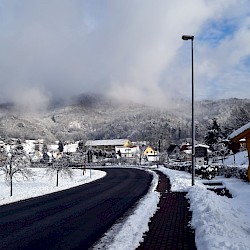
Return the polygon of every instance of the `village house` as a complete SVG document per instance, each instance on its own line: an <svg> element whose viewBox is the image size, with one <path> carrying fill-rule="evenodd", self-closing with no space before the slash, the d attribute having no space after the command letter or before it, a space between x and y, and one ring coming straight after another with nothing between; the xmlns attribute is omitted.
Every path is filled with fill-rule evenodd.
<svg viewBox="0 0 250 250"><path fill-rule="evenodd" d="M248 173L248 179L250 182L250 122L236 130L228 136L228 139L233 142L238 142L242 139L245 139L246 141L246 147L248 151L248 159L249 163L248 170L247 175Z"/></svg>
<svg viewBox="0 0 250 250"><path fill-rule="evenodd" d="M150 146L148 146L143 153L144 158L148 159L146 160L150 162L155 162L159 161L159 156L157 151L155 150Z"/></svg>
<svg viewBox="0 0 250 250"><path fill-rule="evenodd" d="M4 150L5 148L5 144L1 139L0 141L0 150Z"/></svg>
<svg viewBox="0 0 250 250"><path fill-rule="evenodd" d="M171 159L177 159L180 153L180 147L178 145L174 144L170 144L170 145L167 150L168 157Z"/></svg>
<svg viewBox="0 0 250 250"><path fill-rule="evenodd" d="M183 143L180 147L180 152L179 159L182 161L191 161L192 159L192 145L189 143Z"/></svg>
<svg viewBox="0 0 250 250"><path fill-rule="evenodd" d="M115 152L115 147L124 146L124 147L128 147L133 145L131 141L127 139L111 139L109 140L88 140L85 144L86 149L97 150L99 150L111 152Z"/></svg>
<svg viewBox="0 0 250 250"><path fill-rule="evenodd" d="M116 146L115 149L116 155L118 159L120 158L135 159L139 159L140 157L140 150L139 146L132 146L128 147L124 146Z"/></svg>
<svg viewBox="0 0 250 250"><path fill-rule="evenodd" d="M195 145L195 160L198 165L201 165L208 164L208 154L209 146L207 145L201 144L197 144L199 145Z"/></svg>

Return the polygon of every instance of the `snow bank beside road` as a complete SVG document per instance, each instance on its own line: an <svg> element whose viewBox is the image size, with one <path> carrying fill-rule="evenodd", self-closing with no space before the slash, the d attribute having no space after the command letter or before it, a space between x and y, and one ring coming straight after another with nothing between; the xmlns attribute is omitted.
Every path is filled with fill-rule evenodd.
<svg viewBox="0 0 250 250"><path fill-rule="evenodd" d="M159 192L155 191L158 183L158 175L152 171L153 177L152 183L150 188L148 192L145 196L141 198L138 204L132 212L132 214L122 220L113 226L105 235L94 247L94 249L123 250L136 249L139 245L144 233L149 230L148 223L155 213L157 209L157 205L159 202L160 196Z"/></svg>
<svg viewBox="0 0 250 250"><path fill-rule="evenodd" d="M10 187L5 184L4 180L4 176L0 174L0 205L22 200L43 195L63 190L80 185L97 180L97 179L102 178L106 175L106 172L98 170L90 170L86 170L85 175L82 175L82 170L78 169L73 169L73 176L71 180L69 176L61 176L59 173L59 185L60 186L56 187L56 174L51 176L46 173L46 168L34 168L32 170L34 174L30 180L27 180L13 181L13 195L14 196L10 197ZM91 179L90 176L90 171L91 171Z"/></svg>
<svg viewBox="0 0 250 250"><path fill-rule="evenodd" d="M171 191L188 191L187 197L190 201L190 209L192 212L192 218L191 225L195 230L196 245L198 250L231 249L249 250L250 242L250 183L234 178L221 178L217 177L214 179L223 183L233 196L232 199L218 195L211 191L207 190L203 184L203 180L195 178L195 185L191 187L191 174L180 171L172 170L162 167L158 169L169 177L172 186Z"/></svg>
<svg viewBox="0 0 250 250"><path fill-rule="evenodd" d="M164 174L169 177L171 185L171 191L176 192L188 192L191 186L191 175L188 173L183 171L179 171L168 169L164 167L159 167L158 169Z"/></svg>
<svg viewBox="0 0 250 250"><path fill-rule="evenodd" d="M244 206L242 206L241 199L237 198L230 199L226 197L218 196L213 192L209 191L204 187L197 185L190 189L188 196L190 200L191 208L190 208L193 212L191 224L195 229L196 243L199 249L238 249L245 250L249 249L250 241L250 222L248 218L250 214L249 211L244 210ZM248 198L250 193L248 192Z"/></svg>

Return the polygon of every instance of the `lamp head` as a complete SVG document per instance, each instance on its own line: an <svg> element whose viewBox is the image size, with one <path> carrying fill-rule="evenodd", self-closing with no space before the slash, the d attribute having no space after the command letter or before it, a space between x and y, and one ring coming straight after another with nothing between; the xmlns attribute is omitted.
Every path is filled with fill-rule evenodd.
<svg viewBox="0 0 250 250"><path fill-rule="evenodd" d="M184 40L194 40L194 36L187 35L183 35L182 38Z"/></svg>

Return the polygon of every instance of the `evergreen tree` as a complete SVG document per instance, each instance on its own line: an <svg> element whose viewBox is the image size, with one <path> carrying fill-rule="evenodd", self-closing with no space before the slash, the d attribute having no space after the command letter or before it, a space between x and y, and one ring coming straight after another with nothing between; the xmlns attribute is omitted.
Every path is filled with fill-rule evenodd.
<svg viewBox="0 0 250 250"><path fill-rule="evenodd" d="M48 149L47 144L43 144L42 151L42 153L47 153L48 151Z"/></svg>
<svg viewBox="0 0 250 250"><path fill-rule="evenodd" d="M84 152L84 145L83 141L79 141L78 144L77 151L80 152Z"/></svg>
<svg viewBox="0 0 250 250"><path fill-rule="evenodd" d="M58 145L58 149L60 153L62 153L64 148L64 146L62 142L63 141L59 141Z"/></svg>
<svg viewBox="0 0 250 250"><path fill-rule="evenodd" d="M214 118L213 121L212 125L208 127L208 130L204 138L205 143L210 146L213 151L215 147L213 146L216 144L222 139L223 135L220 127L218 123L217 122L216 118Z"/></svg>

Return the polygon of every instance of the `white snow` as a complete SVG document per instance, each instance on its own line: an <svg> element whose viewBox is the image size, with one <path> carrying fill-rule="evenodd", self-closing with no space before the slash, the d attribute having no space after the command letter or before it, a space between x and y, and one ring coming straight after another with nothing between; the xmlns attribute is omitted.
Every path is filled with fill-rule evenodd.
<svg viewBox="0 0 250 250"><path fill-rule="evenodd" d="M237 179L231 179L220 179L233 195L232 199L216 195L214 192L208 190L199 182L189 190L188 196L190 199L191 209L193 212L191 224L195 229L197 249L250 249L250 199L249 201L250 193L250 187L249 183L244 183Z"/></svg>
<svg viewBox="0 0 250 250"><path fill-rule="evenodd" d="M45 168L31 168L34 174L31 180L25 180L19 179L17 180L13 180L13 195L14 196L10 197L10 188L4 181L4 177L2 173L0 173L0 205L1 205L21 200L33 197L39 196L58 191L63 190L93 181L94 181L105 176L106 172L98 170L86 170L86 173L83 175L82 173L83 171L79 169L73 169L73 176L71 180L70 177L64 176L59 175L59 185L60 186L56 187L56 174L51 176L48 175Z"/></svg>
<svg viewBox="0 0 250 250"><path fill-rule="evenodd" d="M246 167L247 169L249 161L248 157L248 153L247 150L243 150L245 151L238 152L237 154L233 155L230 156L225 159L224 162L225 165L239 166Z"/></svg>
<svg viewBox="0 0 250 250"><path fill-rule="evenodd" d="M222 182L234 197L231 199L223 196L219 196L212 191L207 190L205 185L203 185L204 180L195 178L195 185L191 187L191 175L186 172L172 170L162 167L157 168L169 177L172 185L172 191L188 192L187 196L190 201L190 208L192 211L192 217L191 226L195 229L195 233L197 249L202 250L227 249L239 249L241 250L250 249L250 183L244 182L235 178L226 178L218 177L214 179ZM153 182L149 192L141 199L136 207L130 211L130 215L120 221L109 230L96 246L102 249L135 249L139 244L142 239L142 235L148 230L148 222L157 209L157 204L159 200L159 193L155 191L158 179L157 175L154 174ZM71 187L73 181L61 178L59 180L59 188L55 188L55 179L51 180L46 177L42 169L37 169L37 176L34 181L24 181L14 184L14 194L13 198L9 198L9 189L1 179L0 186L0 205L11 202L18 199L22 199ZM90 180L89 176L89 172L83 177L79 171L74 178L74 185L78 185ZM92 176L91 180L94 180L95 173L98 177L103 177L103 172L92 170Z"/></svg>
<svg viewBox="0 0 250 250"><path fill-rule="evenodd" d="M247 130L250 129L250 122L246 124L233 132L228 136L228 139L232 139L241 134Z"/></svg>
<svg viewBox="0 0 250 250"><path fill-rule="evenodd" d="M202 180L195 178L195 186L191 186L191 174L185 172L168 169L164 167L157 168L169 177L173 191L188 192L187 196L190 201L190 208L192 211L192 216L191 227L195 229L195 235L196 245L198 250L233 249L243 250L250 249L250 184L234 178L227 179L225 178L216 178L216 180L221 181L230 191L233 196L232 200L224 196L219 196L212 191L207 190ZM154 203L155 198L149 198L155 191L151 188L147 196L148 200L141 200L132 215L123 222L119 222L118 225L113 226L111 230L104 237L94 249L115 249L119 250L128 249L135 249L141 240L136 236L143 235L149 228L145 227L143 222L150 219L157 209ZM154 211L150 209L151 205Z"/></svg>
<svg viewBox="0 0 250 250"><path fill-rule="evenodd" d="M115 224L95 246L94 249L122 250L126 249L134 249L139 246L139 244L143 237L143 233L149 230L148 223L151 217L153 216L157 209L157 205L159 201L160 195L159 193L155 191L158 183L158 175L154 172L152 172L153 176L153 180L149 192L141 199L131 215L120 221L119 223Z"/></svg>

